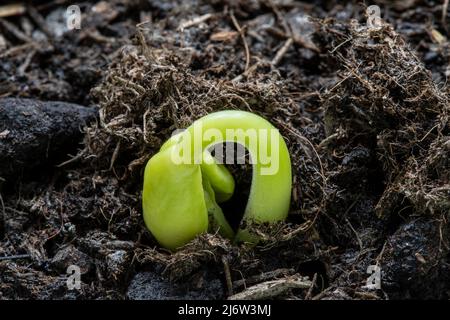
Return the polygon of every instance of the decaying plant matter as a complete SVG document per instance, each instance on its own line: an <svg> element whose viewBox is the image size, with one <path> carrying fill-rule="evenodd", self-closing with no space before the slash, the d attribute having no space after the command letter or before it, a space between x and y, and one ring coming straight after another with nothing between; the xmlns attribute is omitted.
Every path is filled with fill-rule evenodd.
<svg viewBox="0 0 450 320"><path fill-rule="evenodd" d="M87 127L82 152L40 181L23 179L20 193L0 191L0 255L11 258L0 262L0 297L42 297L221 298L240 296L305 299L449 298L450 269L449 250L449 155L450 151L448 69L450 46L441 21L442 9L421 0L400 10L393 5L380 29L368 28L363 7L339 1L307 3L290 1L216 1L194 5L190 2L116 0L88 12L104 12L87 23L99 33L69 34L79 47L69 46L65 55L57 54L63 43L56 41L52 52L55 63L40 60L45 48L10 57L0 71L0 86L7 78L5 70L16 64L23 66L22 86L2 87L0 91L39 97L57 97L73 91L72 102L96 102L100 111L98 123ZM293 184L290 210L286 223L259 226L255 231L263 241L255 248L235 244L217 234L201 235L173 254L161 249L145 228L142 217L140 192L145 164L177 128L185 128L204 115L225 109L244 110L260 115L278 127L291 153ZM223 209L228 216L244 211L251 179L250 164L228 166L236 180L235 195ZM70 295L62 293L55 279L65 272L64 267L77 261L83 266L82 291ZM39 84L58 62L68 60L73 67L58 83L65 91ZM382 290L367 288L367 266L380 266ZM83 46L98 53L88 70L81 68ZM141 14L132 16L138 6ZM265 290L273 284L277 290Z"/></svg>

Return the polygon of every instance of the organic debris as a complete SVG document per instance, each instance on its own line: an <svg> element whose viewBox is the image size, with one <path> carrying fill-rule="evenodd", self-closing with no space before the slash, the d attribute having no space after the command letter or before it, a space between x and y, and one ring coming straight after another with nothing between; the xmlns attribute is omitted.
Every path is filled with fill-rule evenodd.
<svg viewBox="0 0 450 320"><path fill-rule="evenodd" d="M0 257L23 257L0 261L0 298L62 298L197 299L246 298L331 299L449 298L450 129L449 89L445 83L450 55L448 36L442 22L442 11L426 1L408 1L406 13L399 7L378 0L382 13L389 5L389 15L377 26L368 25L364 6L352 2L246 1L117 1L82 3L86 18L80 31L49 28L45 24L57 26L58 6L40 8L0 19L5 31L0 32L0 55L5 62L0 65L0 95L32 97L99 105L99 121L85 128L83 149L59 168L47 168L41 177L22 176L14 190L0 190ZM257 231L263 240L257 247L232 243L216 234L201 235L175 253L161 249L143 224L141 204L142 177L145 164L175 130L185 128L205 114L224 109L248 110L264 117L278 127L288 145L293 165L293 188L291 209L287 222L271 226L261 226ZM251 177L249 164L230 166L237 183L236 195L223 207L226 215L238 217L245 207ZM69 264L79 264L83 271L81 291L68 292L60 282ZM370 284L368 270L381 270L381 288ZM0 140L10 134L0 130Z"/></svg>

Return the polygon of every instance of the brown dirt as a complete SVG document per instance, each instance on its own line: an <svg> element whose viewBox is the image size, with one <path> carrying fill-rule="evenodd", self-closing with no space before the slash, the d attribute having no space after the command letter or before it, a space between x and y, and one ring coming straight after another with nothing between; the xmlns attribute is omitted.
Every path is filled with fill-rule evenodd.
<svg viewBox="0 0 450 320"><path fill-rule="evenodd" d="M0 96L56 100L99 106L99 120L85 129L82 149L61 167L42 169L45 174L25 176L0 189L0 260L0 299L95 298L177 298L222 299L268 280L307 276L313 281L310 289L288 288L273 297L301 299L450 299L450 246L449 242L450 182L450 91L446 83L450 53L446 21L442 21L443 1L379 2L384 22L378 31L367 27L364 5L350 1L316 1L312 3L288 1L162 1L117 0L106 2L82 2L83 28L60 36L46 34L32 12L0 20L5 46L0 53ZM257 229L264 241L257 247L236 246L217 235L201 235L174 255L160 248L143 225L140 200L144 165L176 128L184 128L204 114L223 109L249 110L270 120L286 138L293 163L293 197L287 223ZM232 167L239 190L224 210L234 216L245 206L249 183L248 165ZM82 267L82 290L69 292L65 286L66 267L73 263ZM369 264L381 267L381 291L365 288ZM36 1L33 6L49 25L51 15L69 5L43 5Z"/></svg>

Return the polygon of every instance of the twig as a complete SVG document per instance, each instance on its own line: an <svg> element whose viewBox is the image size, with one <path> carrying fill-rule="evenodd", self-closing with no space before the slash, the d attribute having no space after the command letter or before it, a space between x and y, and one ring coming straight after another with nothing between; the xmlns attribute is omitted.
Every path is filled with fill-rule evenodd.
<svg viewBox="0 0 450 320"><path fill-rule="evenodd" d="M315 273L312 280L312 283L309 289L308 290L307 294L305 296L305 300L310 300L312 295L312 292L315 286L316 286L317 278L317 273Z"/></svg>
<svg viewBox="0 0 450 320"><path fill-rule="evenodd" d="M18 46L13 47L4 52L0 54L0 58L5 58L9 56L16 55L20 53L22 51L28 50L30 48L35 47L35 43L33 42L29 42Z"/></svg>
<svg viewBox="0 0 450 320"><path fill-rule="evenodd" d="M274 4L272 0L268 0L269 4L272 10L275 14L277 18L281 24L285 32L285 34L289 37L287 38L292 38L292 32L282 13L280 12L275 3Z"/></svg>
<svg viewBox="0 0 450 320"><path fill-rule="evenodd" d="M55 0L53 1L48 1L45 3L41 4L37 4L36 9L40 11L45 10L47 10L53 7L60 6L64 4L65 4L71 0Z"/></svg>
<svg viewBox="0 0 450 320"><path fill-rule="evenodd" d="M235 27L239 33L241 38L243 42L244 47L246 56L246 62L244 71L245 73L248 69L250 64L250 53L247 41L246 40L245 35L236 18L234 15L233 11L230 11L230 16Z"/></svg>
<svg viewBox="0 0 450 320"><path fill-rule="evenodd" d="M337 132L330 135L321 141L318 146L318 149L321 149L330 143L330 142L338 137L339 137L339 133Z"/></svg>
<svg viewBox="0 0 450 320"><path fill-rule="evenodd" d="M328 287L328 288L324 290L318 294L311 298L313 299L310 300L320 300L324 295L325 297L325 294L329 292L334 288L332 287Z"/></svg>
<svg viewBox="0 0 450 320"><path fill-rule="evenodd" d="M119 140L117 143L115 148L111 157L110 163L109 170L112 170L114 166L114 164L117 159L119 155L121 145L121 141Z"/></svg>
<svg viewBox="0 0 450 320"><path fill-rule="evenodd" d="M82 159L83 155L82 153L78 153L78 154L67 160L55 166L57 167L59 167L57 168L62 167L74 162L78 161L78 160Z"/></svg>
<svg viewBox="0 0 450 320"><path fill-rule="evenodd" d="M47 1L46 3L40 4L37 5L37 10L39 11L43 10L47 10L48 9L56 6L60 6L70 1L68 0L56 0L54 1Z"/></svg>
<svg viewBox="0 0 450 320"><path fill-rule="evenodd" d="M449 4L449 0L444 0L444 4L443 5L441 21L444 28L447 32L446 18Z"/></svg>
<svg viewBox="0 0 450 320"><path fill-rule="evenodd" d="M431 132L439 126L437 123L436 125L431 128L418 142L420 142L424 141Z"/></svg>
<svg viewBox="0 0 450 320"><path fill-rule="evenodd" d="M208 20L214 16L213 14L209 13L192 19L183 23L181 23L177 29L177 30L182 32L185 29L189 28L196 25L200 24Z"/></svg>
<svg viewBox="0 0 450 320"><path fill-rule="evenodd" d="M224 266L224 270L226 281L228 292L228 296L232 296L233 294L233 287L230 270L227 258L224 256L222 256L222 262Z"/></svg>
<svg viewBox="0 0 450 320"><path fill-rule="evenodd" d="M271 35L277 38L285 40L289 38L290 38L285 32L277 27L270 26L265 29L265 31Z"/></svg>
<svg viewBox="0 0 450 320"><path fill-rule="evenodd" d="M350 72L348 75L341 80L330 89L329 88L329 92L331 92L335 90L337 88L348 79L351 78L352 74Z"/></svg>
<svg viewBox="0 0 450 320"><path fill-rule="evenodd" d="M354 228L348 219L348 218L345 217L345 221L346 221L349 227L355 235L359 246L361 251L363 250L363 244L358 233ZM351 208L353 205L352 203Z"/></svg>
<svg viewBox="0 0 450 320"><path fill-rule="evenodd" d="M293 289L309 289L313 283L309 279L301 277L300 275L296 275L283 279L270 281L258 284L228 298L230 300L245 300L268 299L273 298L281 295Z"/></svg>
<svg viewBox="0 0 450 320"><path fill-rule="evenodd" d="M356 204L359 201L360 197L359 195L350 205L346 210L343 215L344 218L347 223L352 231L356 235L357 241L361 251L363 250L363 244L361 239L358 233L354 228L350 222L347 217L347 215L350 211Z"/></svg>
<svg viewBox="0 0 450 320"><path fill-rule="evenodd" d="M317 53L320 53L320 49L313 43L309 43L305 41L299 37L294 35L292 37L278 28L274 27L269 27L265 30L272 35L278 38L284 39L288 39L292 38L293 39L293 43L299 46L313 51Z"/></svg>
<svg viewBox="0 0 450 320"><path fill-rule="evenodd" d="M258 67L260 65L260 61L258 61L247 69L247 71L246 71L241 74L237 76L231 80L233 83L238 82L245 76L246 77L250 74L254 72Z"/></svg>
<svg viewBox="0 0 450 320"><path fill-rule="evenodd" d="M0 19L0 25L3 25L4 28L18 39L24 42L33 42L33 40L24 33L13 24L1 18Z"/></svg>
<svg viewBox="0 0 450 320"><path fill-rule="evenodd" d="M440 222L439 231L440 240L439 251L441 251L441 244L446 248L444 249L449 250L450 249L448 245L444 239L443 231L443 227L446 227L447 223L447 220L444 213ZM448 188L445 189L448 190Z"/></svg>
<svg viewBox="0 0 450 320"><path fill-rule="evenodd" d="M385 241L382 248L380 252L376 258L375 261L377 266L379 266L381 262L381 260L384 254L386 247L388 243L388 241Z"/></svg>
<svg viewBox="0 0 450 320"><path fill-rule="evenodd" d="M332 53L333 53L342 46L352 40L354 39L352 37L348 37L348 38L335 47L329 52Z"/></svg>
<svg viewBox="0 0 450 320"><path fill-rule="evenodd" d="M26 259L32 257L28 254L21 254L23 255L18 255L8 256L0 257L0 261L13 260L22 259Z"/></svg>
<svg viewBox="0 0 450 320"><path fill-rule="evenodd" d="M295 273L294 269L281 268L275 270L263 273L250 277L247 279L243 279L235 281L233 284L235 288L246 287L246 285L252 285L261 282L275 279L279 277L285 277L291 275Z"/></svg>
<svg viewBox="0 0 450 320"><path fill-rule="evenodd" d="M116 41L116 39L112 37L108 37L103 35L97 30L96 29L94 30L87 30L86 34L85 32L86 37L87 37L99 43L115 43Z"/></svg>
<svg viewBox="0 0 450 320"><path fill-rule="evenodd" d="M274 66L278 65L282 59L293 43L293 39L291 38L289 38L289 39L285 41L284 45L280 48L271 62Z"/></svg>
<svg viewBox="0 0 450 320"><path fill-rule="evenodd" d="M16 4L12 4L0 6L0 18L14 16L23 14L25 11L25 6L21 3L14 3Z"/></svg>
<svg viewBox="0 0 450 320"><path fill-rule="evenodd" d="M18 74L20 75L24 75L31 62L31 61L34 56L36 52L36 50L31 50L27 55L25 60L22 64L18 69Z"/></svg>

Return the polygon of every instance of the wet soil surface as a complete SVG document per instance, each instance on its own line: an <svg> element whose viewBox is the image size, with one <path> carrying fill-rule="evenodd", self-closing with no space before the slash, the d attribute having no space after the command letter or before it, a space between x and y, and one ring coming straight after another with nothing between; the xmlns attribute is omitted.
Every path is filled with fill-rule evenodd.
<svg viewBox="0 0 450 320"><path fill-rule="evenodd" d="M374 10L356 1L226 0L161 1L157 0L63 1L8 1L0 5L0 299L222 299L226 298L317 299L450 299L450 160L450 91L447 81L450 71L449 15L446 1L373 1L380 9L381 20L373 21ZM184 128L206 113L228 109L249 110L270 120L285 137L293 163L293 187L290 213L285 223L258 228L262 241L257 247L234 244L214 233L201 235L174 254L160 248L143 223L141 204L142 175L145 164L175 129ZM236 195L223 207L227 216L238 216L245 206L251 177L248 165L230 167L237 182ZM65 16L68 5L78 5L81 11L81 29L68 30ZM76 264L81 275L80 288L71 288L70 267Z"/></svg>

